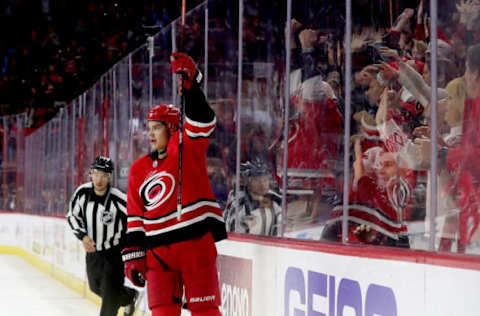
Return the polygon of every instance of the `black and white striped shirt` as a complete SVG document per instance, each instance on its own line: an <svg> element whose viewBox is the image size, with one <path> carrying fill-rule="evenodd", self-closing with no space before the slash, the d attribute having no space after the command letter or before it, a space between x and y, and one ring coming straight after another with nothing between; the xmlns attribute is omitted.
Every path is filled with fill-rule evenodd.
<svg viewBox="0 0 480 316"><path fill-rule="evenodd" d="M81 241L86 234L95 242L97 251L109 249L114 246L119 246L125 237L127 226L126 199L126 194L115 188L111 187L104 196L100 197L94 193L92 181L78 187L74 193L70 201L67 217L68 222L76 237Z"/></svg>

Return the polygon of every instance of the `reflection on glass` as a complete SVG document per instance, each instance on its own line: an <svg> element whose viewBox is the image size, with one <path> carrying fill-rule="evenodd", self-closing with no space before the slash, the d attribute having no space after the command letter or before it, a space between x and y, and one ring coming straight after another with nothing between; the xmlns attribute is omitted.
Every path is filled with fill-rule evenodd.
<svg viewBox="0 0 480 316"><path fill-rule="evenodd" d="M480 173L476 163L480 146L478 125L480 98L480 39L476 33L480 25L480 4L476 1L462 1L451 4L439 4L439 33L438 54L439 82L445 81L446 97L438 102L438 116L443 122L444 130L440 130L441 134L439 141L439 171L437 176L439 180L438 194L437 229L435 236L435 244L436 250L473 254L480 254L480 238L479 189ZM448 12L442 12L445 8Z"/></svg>
<svg viewBox="0 0 480 316"><path fill-rule="evenodd" d="M133 161L148 152L149 148L144 126L145 122L144 117L150 108L149 99L149 69L148 48L145 46L135 52L131 57L131 81L130 85L132 90L132 130L133 136L132 149Z"/></svg>
<svg viewBox="0 0 480 316"><path fill-rule="evenodd" d="M285 149L288 153L287 176L287 188L286 236L319 240L323 238L322 232L329 219L333 216L332 211L336 204L340 202L342 170L341 140L343 136L343 101L344 97L343 84L343 65L342 46L344 30L344 3L321 2L293 7L293 18L290 22L291 34L291 68L286 75L290 75L290 115L287 119L289 130L288 140L280 140L277 150L280 156ZM278 159L276 176L280 179L284 176L282 168L283 159Z"/></svg>
<svg viewBox="0 0 480 316"><path fill-rule="evenodd" d="M238 38L238 1L209 1L207 7L202 6L202 11L196 12L193 18L198 20L190 32L195 40L195 45L191 45L192 54L200 54L199 67L208 67L207 89L206 94L210 104L216 115L217 122L214 135L210 140L210 146L207 152L207 170L214 194L221 207L225 210L228 196L235 186L236 177L236 135L237 127L236 116L237 106L238 46L236 42ZM206 13L204 9L208 9L208 36L207 40L208 58L208 66L202 65L200 61L205 56L198 37L202 33L199 29Z"/></svg>
<svg viewBox="0 0 480 316"><path fill-rule="evenodd" d="M24 170L23 166L24 156L24 135L23 130L26 123L24 115L13 115L0 118L0 140L1 144L0 149L0 174L1 178L0 209L7 211L15 211L21 207L23 212L24 186L23 174Z"/></svg>
<svg viewBox="0 0 480 316"><path fill-rule="evenodd" d="M414 247L419 244L412 237L423 233L423 223L417 226L413 220L425 220L427 168L425 163L418 158L419 146L428 146L423 138L418 138L422 131L424 136L430 95L428 68L424 61L430 51L425 40L424 28L416 26L417 18L416 14L420 15L418 21L423 22L422 8L407 1L400 1L388 6L384 6L374 1L367 7L358 1L353 3L352 57L351 100L352 121L350 142L352 155L350 168L352 176L348 184L349 189L348 204L348 230L346 234L349 242L400 247ZM328 240L341 240L343 209L342 205L336 205L321 236Z"/></svg>

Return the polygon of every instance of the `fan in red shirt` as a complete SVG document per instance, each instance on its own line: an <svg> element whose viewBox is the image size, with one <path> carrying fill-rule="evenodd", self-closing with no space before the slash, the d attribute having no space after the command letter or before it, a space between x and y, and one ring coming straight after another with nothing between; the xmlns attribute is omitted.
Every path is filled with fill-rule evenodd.
<svg viewBox="0 0 480 316"><path fill-rule="evenodd" d="M405 222L409 210L416 178L411 170L401 167L398 154L386 151L380 147L372 147L362 154L360 141L358 138L355 145L356 159L354 166L354 177L349 196L348 213L348 242L401 247L410 247ZM343 206L339 204L333 211L322 234L322 239L337 241L341 241L342 235L342 228Z"/></svg>

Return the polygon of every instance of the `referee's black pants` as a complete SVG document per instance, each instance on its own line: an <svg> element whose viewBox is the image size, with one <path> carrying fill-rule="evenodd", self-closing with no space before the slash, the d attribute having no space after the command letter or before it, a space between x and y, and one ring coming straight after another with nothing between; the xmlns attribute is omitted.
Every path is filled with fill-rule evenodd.
<svg viewBox="0 0 480 316"><path fill-rule="evenodd" d="M129 304L134 300L135 290L124 287L124 265L121 256L120 248L116 247L111 249L92 253L87 253L86 260L86 264L88 281L91 291L100 296L102 300L100 316L117 316L118 310L120 306L124 306Z"/></svg>

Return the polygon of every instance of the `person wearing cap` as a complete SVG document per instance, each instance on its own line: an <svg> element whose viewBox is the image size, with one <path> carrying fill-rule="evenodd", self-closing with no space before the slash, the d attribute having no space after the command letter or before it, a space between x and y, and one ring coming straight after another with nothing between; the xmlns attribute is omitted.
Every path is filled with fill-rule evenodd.
<svg viewBox="0 0 480 316"><path fill-rule="evenodd" d="M75 236L81 241L86 252L86 265L88 281L91 291L100 296L102 300L100 316L116 316L120 307L125 305L124 316L134 315L137 291L124 286L124 266L121 255L125 239L127 225L126 202L126 195L118 189L110 186L111 176L114 167L112 160L107 157L99 156L94 161L91 167L90 176L91 181L81 185L76 189L70 200L68 207L67 221Z"/></svg>
<svg viewBox="0 0 480 316"><path fill-rule="evenodd" d="M153 316L180 316L182 306L191 311L192 316L221 316L219 308L221 301L216 262L217 253L215 242L227 238L225 224L220 206L216 200L210 184L206 163L206 156L210 137L213 133L216 125L216 117L200 87L202 76L191 57L183 53L173 53L171 57L172 73L181 74L179 88L185 103L185 122L184 129L180 130L180 111L176 106L163 104L153 107L146 116L149 138L152 152L136 160L130 168L127 198L128 226L127 235L127 246L123 251L126 275L136 286L147 286L148 302ZM186 297L186 303L182 304L182 297ZM182 196L178 200L179 190Z"/></svg>

